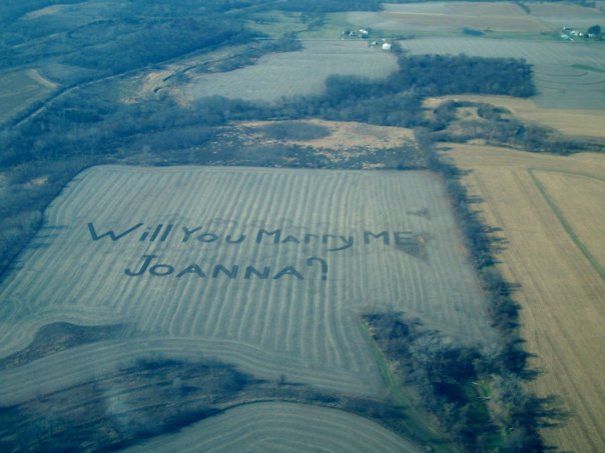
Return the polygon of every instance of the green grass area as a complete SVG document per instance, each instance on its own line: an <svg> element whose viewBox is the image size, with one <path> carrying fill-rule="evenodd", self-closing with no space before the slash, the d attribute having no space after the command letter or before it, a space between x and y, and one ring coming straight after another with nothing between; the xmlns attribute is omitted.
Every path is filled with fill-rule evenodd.
<svg viewBox="0 0 605 453"><path fill-rule="evenodd" d="M588 246L582 242L573 229L556 203L548 193L543 184L539 180L535 174L536 171L541 171L540 169L530 168L528 172L534 183L539 190L553 212L569 236L582 253L601 277L605 280L605 269L591 252Z"/></svg>
<svg viewBox="0 0 605 453"><path fill-rule="evenodd" d="M379 370L382 379L389 394L402 413L398 421L398 428L407 435L424 443L431 451L450 452L457 451L454 445L441 434L435 425L430 414L415 402L410 389L400 384L392 371L388 361L372 337L368 324L360 319L359 326L362 334L371 351Z"/></svg>
<svg viewBox="0 0 605 453"><path fill-rule="evenodd" d="M605 70L590 65L582 64L574 64L570 66L575 69L583 70L593 72L601 73L605 73Z"/></svg>
<svg viewBox="0 0 605 453"><path fill-rule="evenodd" d="M491 417L487 403L491 396L492 392L489 382L485 378L475 381L468 382L463 386L464 393L469 402L468 407L469 408L468 415L470 419L474 420L474 423L481 424L491 422ZM489 434L485 440L485 446L487 451L497 451L504 441L506 437L504 429Z"/></svg>

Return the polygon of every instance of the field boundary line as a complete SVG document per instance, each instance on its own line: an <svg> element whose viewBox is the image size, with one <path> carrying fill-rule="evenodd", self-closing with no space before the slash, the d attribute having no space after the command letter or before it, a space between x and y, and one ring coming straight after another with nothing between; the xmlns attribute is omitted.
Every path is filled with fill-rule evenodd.
<svg viewBox="0 0 605 453"><path fill-rule="evenodd" d="M546 189L539 179L534 173L542 170L534 168L528 168L528 173L545 200L569 236L575 244L604 281L605 279L605 269L593 255L588 247L582 242L573 229L556 203L548 193ZM551 172L575 175L571 172L559 172L551 170ZM602 180L604 179L596 177L593 179ZM580 176L585 176L587 175L575 174Z"/></svg>

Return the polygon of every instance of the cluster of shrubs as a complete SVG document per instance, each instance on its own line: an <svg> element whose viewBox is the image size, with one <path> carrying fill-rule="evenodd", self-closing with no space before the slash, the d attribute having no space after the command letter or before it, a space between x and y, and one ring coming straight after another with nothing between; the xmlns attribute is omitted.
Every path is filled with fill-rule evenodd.
<svg viewBox="0 0 605 453"><path fill-rule="evenodd" d="M545 447L539 432L540 427L559 422L565 415L554 406L552 398L538 398L525 392L518 374L510 371L506 351L487 353L473 347L453 343L450 339L433 330L426 329L419 320L405 317L400 313L369 313L362 318L369 326L374 338L397 373L396 377L417 388L423 405L437 417L443 429L460 445L467 451L544 451Z"/></svg>
<svg viewBox="0 0 605 453"><path fill-rule="evenodd" d="M534 124L527 124L512 116L510 112L506 109L479 102L459 101L446 101L433 110L432 121L427 126L432 132L433 141L452 142L464 142L470 139L483 139L489 144L499 146L505 146L532 152L545 152L566 155L581 151L601 152L605 150L605 146L597 141L567 137L552 129ZM476 118L460 120L459 126L453 131L447 128L457 119L458 108L471 107L476 108L477 114Z"/></svg>

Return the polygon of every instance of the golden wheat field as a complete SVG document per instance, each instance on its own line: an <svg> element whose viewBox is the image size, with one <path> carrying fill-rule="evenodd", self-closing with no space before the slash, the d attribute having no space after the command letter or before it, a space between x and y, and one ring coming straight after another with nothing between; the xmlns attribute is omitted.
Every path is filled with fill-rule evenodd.
<svg viewBox="0 0 605 453"><path fill-rule="evenodd" d="M545 431L547 440L565 451L603 451L605 447L605 383L602 377L605 373L605 276L603 272L603 229L602 220L605 216L605 159L600 155L586 153L570 157L541 155L482 145L452 145L449 154L461 168L472 170L463 180L471 192L484 200L479 208L488 224L502 228L502 234L508 242L500 257L502 270L508 279L522 286L516 297L521 306L521 324L528 351L537 354L534 365L544 372L533 384L540 395L559 394L572 415L565 426Z"/></svg>

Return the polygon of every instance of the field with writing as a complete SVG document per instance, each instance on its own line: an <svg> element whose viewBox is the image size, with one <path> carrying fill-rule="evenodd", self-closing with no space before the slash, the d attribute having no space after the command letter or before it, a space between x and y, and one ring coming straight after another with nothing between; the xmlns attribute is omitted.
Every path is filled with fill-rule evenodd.
<svg viewBox="0 0 605 453"><path fill-rule="evenodd" d="M105 166L91 168L74 179L46 211L46 224L0 289L1 355L6 356L28 346L39 327L62 320L76 324L125 324L129 327L113 339L71 348L3 372L2 400L14 402L43 389L49 391L87 379L117 364L155 353L192 359L201 355L220 358L256 376L273 379L285 374L286 379L336 391L375 394L382 390L380 374L358 326L359 314L373 310L401 310L461 341L487 347L494 339L479 285L466 256L441 180L427 172L378 172L176 167L170 169Z"/></svg>

